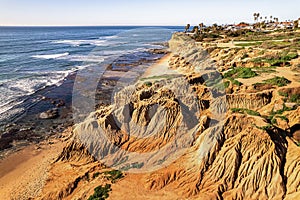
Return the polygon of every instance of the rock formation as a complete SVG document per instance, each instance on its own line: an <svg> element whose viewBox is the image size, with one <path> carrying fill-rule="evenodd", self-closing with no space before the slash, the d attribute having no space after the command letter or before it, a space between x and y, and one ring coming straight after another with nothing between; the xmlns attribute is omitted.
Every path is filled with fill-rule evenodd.
<svg viewBox="0 0 300 200"><path fill-rule="evenodd" d="M274 107L279 97L277 88L269 90L252 92L246 91L226 95L221 72L227 66L217 60L212 60L206 50L183 33L176 33L169 44L172 56L169 62L171 69L177 70L183 75L173 78L154 81L150 84L140 81L134 85L123 88L116 94L114 103L109 106L103 106L94 112L83 122L75 126L73 137L52 167L50 176L57 178L48 180L42 199L85 198L91 193L94 186L106 183L107 179L87 179L88 175L112 168L131 173L136 173L137 181L143 183L142 187L147 191L147 200L151 198L156 192L163 191L166 195L166 200L169 193L174 194L179 199L299 199L300 181L300 152L297 143L298 136L300 109L286 109L286 104L282 102L283 108L275 112ZM59 180L59 171L68 169L69 175L62 188L57 188L53 191L46 191L50 186ZM228 62L237 62L241 60L239 55L234 57L234 50L216 50L211 53L216 57L231 54L228 58ZM272 118L286 121L286 126L282 126L278 123L271 124ZM131 194L124 187L124 191L112 191L112 193ZM233 113L231 108L244 109L245 112ZM258 114L254 116L248 110L255 110ZM284 92L293 93L293 89L284 89ZM117 185L126 180L126 174L122 181L115 183ZM273 113L269 119L266 113ZM132 198L145 199L136 196ZM284 117L278 114L285 113ZM128 200L128 195L123 197Z"/></svg>

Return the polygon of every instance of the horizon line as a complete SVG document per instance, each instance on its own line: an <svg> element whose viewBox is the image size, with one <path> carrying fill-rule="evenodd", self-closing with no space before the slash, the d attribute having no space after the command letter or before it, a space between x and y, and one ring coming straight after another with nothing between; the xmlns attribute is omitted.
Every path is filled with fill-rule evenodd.
<svg viewBox="0 0 300 200"><path fill-rule="evenodd" d="M151 27L174 26L186 26L184 25L146 25L148 24L142 25L129 24L123 25L120 24L116 25L84 25L1 25L0 23L0 27L115 27L117 26L122 27L120 26L128 27L132 26L139 27Z"/></svg>

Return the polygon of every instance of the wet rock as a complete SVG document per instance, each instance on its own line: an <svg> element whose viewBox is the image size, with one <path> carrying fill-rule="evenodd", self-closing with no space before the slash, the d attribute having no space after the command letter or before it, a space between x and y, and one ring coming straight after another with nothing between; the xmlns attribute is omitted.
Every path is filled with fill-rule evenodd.
<svg viewBox="0 0 300 200"><path fill-rule="evenodd" d="M153 49L149 51L152 53L155 54L165 54L169 52L168 49Z"/></svg>
<svg viewBox="0 0 300 200"><path fill-rule="evenodd" d="M52 109L50 110L49 110L40 114L39 117L41 119L53 119L58 117L59 116L58 109Z"/></svg>
<svg viewBox="0 0 300 200"><path fill-rule="evenodd" d="M56 102L56 107L61 107L65 105L65 102L62 100L58 100L57 104Z"/></svg>

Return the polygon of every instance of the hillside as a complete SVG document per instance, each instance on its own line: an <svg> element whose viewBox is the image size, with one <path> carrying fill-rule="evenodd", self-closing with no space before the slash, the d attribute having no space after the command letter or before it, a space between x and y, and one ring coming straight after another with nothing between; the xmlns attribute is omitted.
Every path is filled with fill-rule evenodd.
<svg viewBox="0 0 300 200"><path fill-rule="evenodd" d="M122 87L116 94L112 105L102 106L74 128L67 144L48 170L48 177L42 192L36 199L87 199L92 195L100 194L104 197L108 194L108 199L258 199L300 199L300 138L299 125L300 121L299 94L300 89L299 62L299 50L275 49L256 47L226 46L225 42L220 41L208 42L197 42L183 33L175 33L169 43L171 53L159 64L149 69L135 85Z"/></svg>

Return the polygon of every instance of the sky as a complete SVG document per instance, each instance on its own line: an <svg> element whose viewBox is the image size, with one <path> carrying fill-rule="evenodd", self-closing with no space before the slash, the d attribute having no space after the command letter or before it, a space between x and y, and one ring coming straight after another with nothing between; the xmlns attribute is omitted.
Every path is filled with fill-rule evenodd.
<svg viewBox="0 0 300 200"><path fill-rule="evenodd" d="M253 22L253 13L258 12L263 16L268 16L278 17L281 21L298 19L300 16L300 0L205 0L207 1L199 0L0 0L0 26L86 26L109 25L147 25L151 26L160 25L184 25L188 23L192 25L196 25L202 22L205 24L225 24L238 23L244 21L249 22Z"/></svg>

